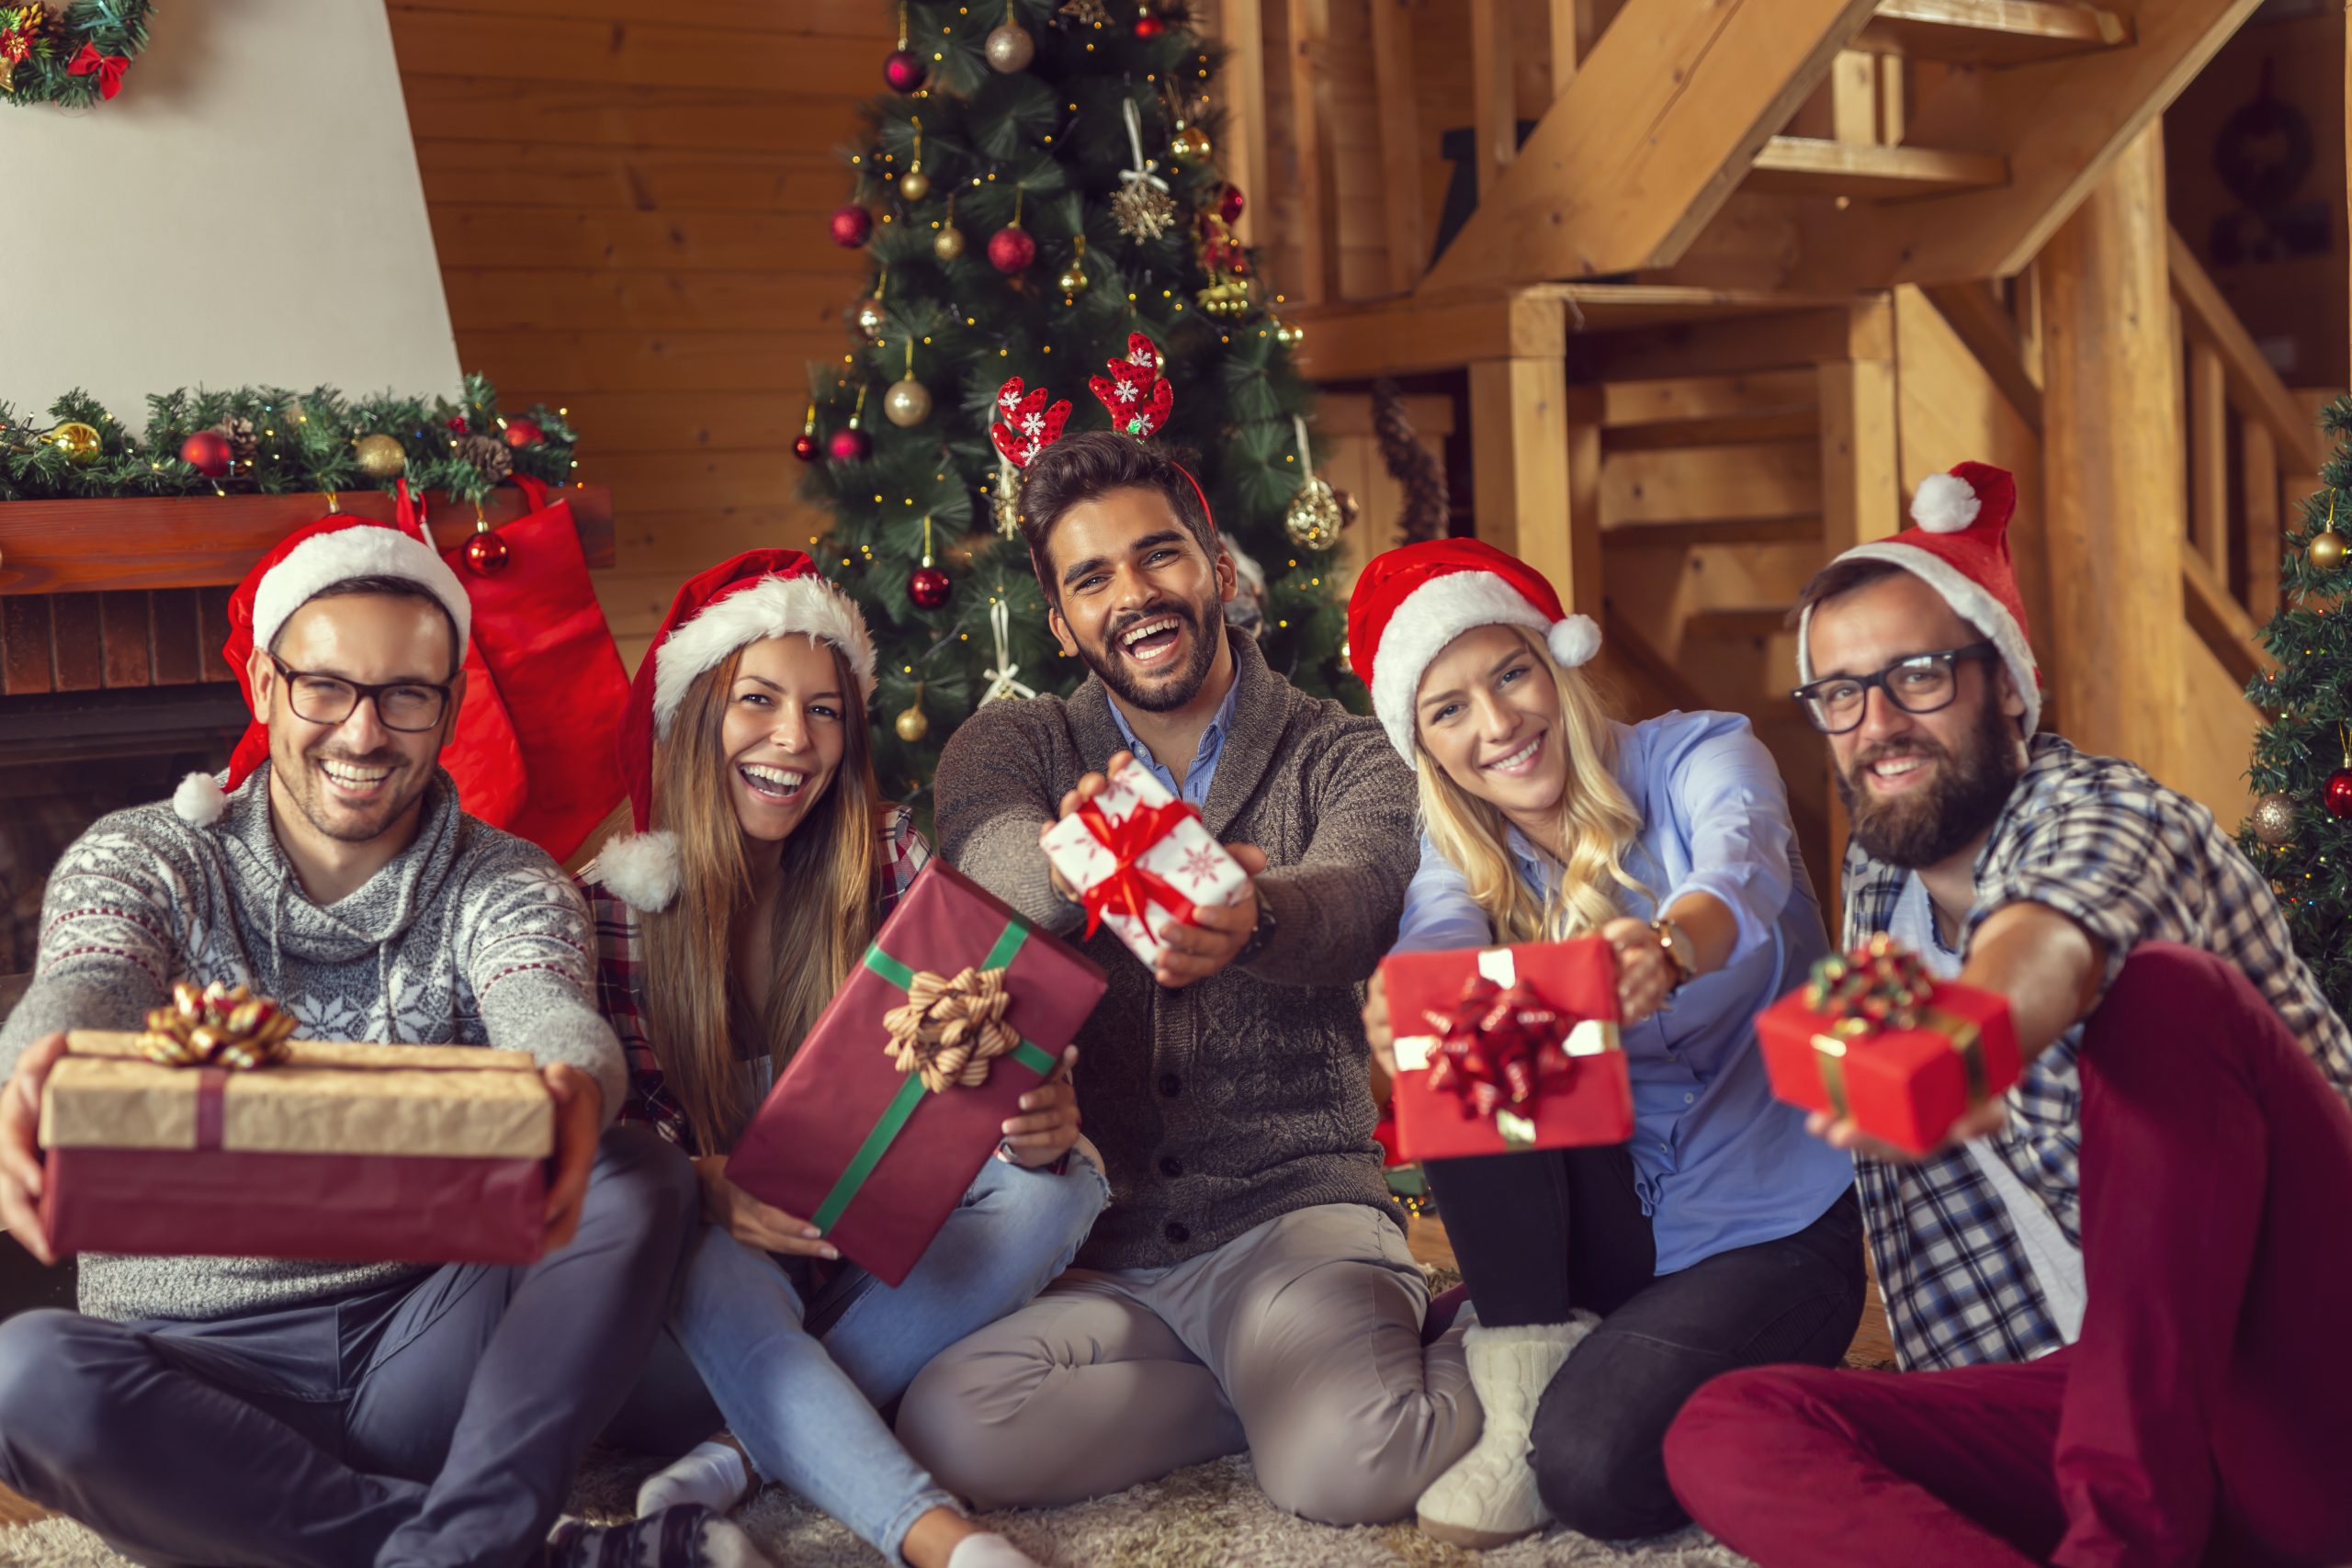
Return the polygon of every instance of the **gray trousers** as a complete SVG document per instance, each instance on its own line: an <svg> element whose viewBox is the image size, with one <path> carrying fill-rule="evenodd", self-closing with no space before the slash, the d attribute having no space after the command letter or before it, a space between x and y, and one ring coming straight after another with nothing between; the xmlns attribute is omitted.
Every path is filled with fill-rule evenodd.
<svg viewBox="0 0 2352 1568"><path fill-rule="evenodd" d="M396 1287L209 1321L111 1322L50 1309L0 1323L0 1481L43 1506L82 1520L123 1555L158 1568L356 1568L363 1564L506 1568L537 1562L582 1452L626 1395L661 1326L683 1251L696 1231L698 1194L691 1166L678 1150L640 1127L605 1134L575 1241L534 1266L452 1265Z"/></svg>
<svg viewBox="0 0 2352 1568"><path fill-rule="evenodd" d="M1031 1304L947 1348L918 1377L899 1406L899 1438L940 1483L982 1507L1059 1505L1107 1495L1188 1465L1248 1449L1262 1490L1282 1507L1334 1525L1385 1521L1409 1513L1422 1490L1476 1441L1482 1420L1455 1327L1425 1349L1420 1333L1429 1291L1395 1224L1369 1205L1332 1204L1293 1212L1171 1269L1068 1271Z"/></svg>

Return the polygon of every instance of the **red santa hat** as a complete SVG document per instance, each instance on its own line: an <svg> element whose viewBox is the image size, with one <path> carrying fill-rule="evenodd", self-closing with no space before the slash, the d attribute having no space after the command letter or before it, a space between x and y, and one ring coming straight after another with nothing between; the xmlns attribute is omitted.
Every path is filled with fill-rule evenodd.
<svg viewBox="0 0 2352 1568"><path fill-rule="evenodd" d="M1351 597L1347 617L1351 663L1371 692L1374 711L1401 756L1413 760L1414 700L1427 667L1457 636L1491 624L1522 627L1543 637L1554 659L1566 669L1583 665L1600 648L1599 626L1586 615L1567 615L1547 579L1514 557L1476 539L1451 538L1415 543L1384 552L1363 568Z"/></svg>
<svg viewBox="0 0 2352 1568"><path fill-rule="evenodd" d="M664 909L677 895L678 861L675 833L650 829L653 748L669 730L693 682L742 647L772 637L798 634L827 643L846 656L857 682L861 708L874 692L875 649L861 614L847 595L821 576L806 552L764 547L741 554L691 579L680 589L653 643L637 669L619 737L619 759L632 809L635 833L607 842L585 874L635 909Z"/></svg>
<svg viewBox="0 0 2352 1568"><path fill-rule="evenodd" d="M2016 483L2010 472L1984 463L1963 462L1946 474L1931 475L1920 483L1909 510L1916 525L1889 537L1849 547L1837 560L1879 560L1902 569L1928 582L1952 609L1994 642L2025 705L2023 728L2030 736L2038 727L2041 703L2040 672L2030 642L2008 542L2008 527L2017 505ZM1813 606L1807 606L1800 620L1798 651L1801 682L1814 680L1808 633Z"/></svg>
<svg viewBox="0 0 2352 1568"><path fill-rule="evenodd" d="M470 632L471 610L462 582L415 527L403 480L400 491L401 522L389 523L337 513L295 530L263 558L236 587L229 603L230 633L221 650L251 707L253 700L249 667L255 648L267 649L294 613L329 586L354 578L386 577L414 582L442 605L455 624L460 662ZM192 825L208 826L221 818L227 798L268 756L267 728L255 719L241 737L222 780L202 773L187 775L172 797L175 813Z"/></svg>

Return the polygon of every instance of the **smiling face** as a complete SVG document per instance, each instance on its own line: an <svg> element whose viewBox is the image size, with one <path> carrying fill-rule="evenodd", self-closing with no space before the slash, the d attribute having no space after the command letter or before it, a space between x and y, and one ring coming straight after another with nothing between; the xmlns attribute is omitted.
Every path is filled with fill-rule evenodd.
<svg viewBox="0 0 2352 1568"><path fill-rule="evenodd" d="M1492 804L1517 822L1556 817L1567 788L1568 764L1562 735L1560 694L1550 671L1517 628L1498 625L1475 628L1455 637L1428 666L1415 699L1416 738L1449 780L1464 792Z"/></svg>
<svg viewBox="0 0 2352 1568"><path fill-rule="evenodd" d="M1182 708L1199 694L1225 644L1222 606L1237 593L1236 569L1221 549L1212 560L1159 491L1121 487L1071 506L1057 518L1049 536L1047 569L1058 599L1049 621L1064 650L1080 658L1124 703L1139 711L1159 713Z"/></svg>
<svg viewBox="0 0 2352 1568"><path fill-rule="evenodd" d="M294 811L322 837L348 844L367 843L406 826L435 775L437 753L453 734L464 684L448 617L435 602L420 597L356 592L313 600L287 617L273 649L286 667L312 678L295 691L265 649L255 649L249 670L255 715L268 729L273 801ZM387 728L379 704L413 705L428 687L447 685L450 693L436 723L422 732ZM412 685L356 702L340 723L315 723L297 711L329 712L336 680L379 686Z"/></svg>
<svg viewBox="0 0 2352 1568"><path fill-rule="evenodd" d="M2005 666L1996 660L1967 660L1956 666L1957 691L1950 705L1928 714L1906 713L1877 688L1868 692L1862 723L1844 734L1829 736L1835 780L1849 812L1852 837L1874 858L1903 868L1928 868L1969 849L1991 828L2023 771L2026 752L2018 728L2025 706ZM1900 570L1814 607L1808 626L1808 649L1815 677L1868 675L1917 654L1963 648L1984 637L1920 577Z"/></svg>
<svg viewBox="0 0 2352 1568"><path fill-rule="evenodd" d="M856 693L842 681L840 663L830 646L801 634L760 640L742 649L727 698L720 737L728 795L745 836L755 840L781 843L799 827L831 783L845 755L846 726L858 713Z"/></svg>

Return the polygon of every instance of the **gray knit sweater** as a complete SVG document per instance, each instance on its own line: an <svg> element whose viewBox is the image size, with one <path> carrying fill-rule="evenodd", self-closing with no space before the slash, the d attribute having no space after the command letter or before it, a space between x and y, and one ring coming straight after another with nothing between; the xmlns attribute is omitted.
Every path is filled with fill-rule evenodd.
<svg viewBox="0 0 2352 1568"><path fill-rule="evenodd" d="M63 854L46 888L39 956L32 985L0 1030L0 1075L31 1042L60 1028L137 1029L175 980L243 984L282 1001L300 1021L299 1038L399 1043L459 1043L526 1050L543 1065L565 1061L597 1079L608 1118L621 1105L627 1084L616 1040L593 1000L593 934L578 891L539 848L463 815L446 772L431 785L415 841L354 894L324 908L304 896L271 828L266 764L230 797L224 817L209 828L189 827L164 803L105 817ZM81 1308L99 1317L206 1319L333 1295L426 1271L414 1265L358 1265L215 1258L138 1258L90 1255L80 1259Z"/></svg>
<svg viewBox="0 0 2352 1568"><path fill-rule="evenodd" d="M1203 816L1218 840L1256 844L1270 861L1255 887L1276 916L1275 937L1253 961L1182 989L1164 989L1106 928L1083 946L1110 976L1108 992L1079 1035L1080 1105L1087 1129L1106 1161L1114 1197L1078 1256L1081 1265L1102 1269L1164 1267L1206 1251L1289 1211L1329 1202L1363 1202L1396 1215L1383 1176L1357 989L1392 943L1418 852L1411 779L1374 721L1301 694L1268 668L1252 639L1231 633L1239 693ZM945 747L936 778L936 822L949 860L1036 923L1077 941L1083 912L1054 893L1038 836L1064 793L1124 746L1104 687L1091 677L1071 696L992 703L962 724Z"/></svg>

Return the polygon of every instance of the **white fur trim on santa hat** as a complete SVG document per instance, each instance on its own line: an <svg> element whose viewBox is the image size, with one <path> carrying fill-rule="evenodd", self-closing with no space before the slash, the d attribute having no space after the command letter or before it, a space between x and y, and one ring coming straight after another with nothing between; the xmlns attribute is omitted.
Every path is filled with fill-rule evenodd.
<svg viewBox="0 0 2352 1568"><path fill-rule="evenodd" d="M1374 710L1397 751L1410 762L1413 756L1413 706L1427 666L1455 638L1468 630L1489 625L1510 625L1543 635L1555 659L1566 668L1587 662L1599 650L1599 630L1588 616L1573 615L1555 624L1501 576L1489 571L1462 570L1433 578L1417 587L1396 605L1380 638L1375 656L1372 695Z"/></svg>
<svg viewBox="0 0 2352 1568"><path fill-rule="evenodd" d="M626 905L645 913L665 909L676 896L680 883L676 834L665 829L656 830L616 838L604 845L594 861L582 870L582 879L603 886Z"/></svg>
<svg viewBox="0 0 2352 1568"><path fill-rule="evenodd" d="M1994 595L1944 559L1924 549L1883 539L1848 549L1838 559L1876 559L1906 570L1925 581L1960 615L1994 642L2024 703L2023 733L2030 737L2038 728L2042 699L2034 656L2020 626ZM1815 679L1809 647L1809 626L1815 606L1808 605L1800 617L1798 651L1801 683Z"/></svg>
<svg viewBox="0 0 2352 1568"><path fill-rule="evenodd" d="M1982 501L1969 482L1953 474L1938 472L1924 479L1916 491L1909 513L1915 522L1927 532L1939 534L1962 532L1975 521L1982 509Z"/></svg>
<svg viewBox="0 0 2352 1568"><path fill-rule="evenodd" d="M390 526L357 525L313 536L296 547L266 574L255 589L254 638L256 648L268 649L289 616L326 587L355 577L386 576L415 582L444 606L455 623L461 652L470 631L470 605L463 586L450 567L425 544Z"/></svg>
<svg viewBox="0 0 2352 1568"><path fill-rule="evenodd" d="M840 648L848 657L860 688L860 705L870 697L874 685L875 650L860 614L846 595L820 578L806 575L785 579L770 575L717 600L669 636L657 649L653 705L656 735L664 735L694 680L739 649L766 638L795 634L807 635Z"/></svg>
<svg viewBox="0 0 2352 1568"><path fill-rule="evenodd" d="M204 827L217 822L225 812L226 795L220 782L211 775L204 773L192 773L185 776L174 793L172 803L175 815L192 826Z"/></svg>

